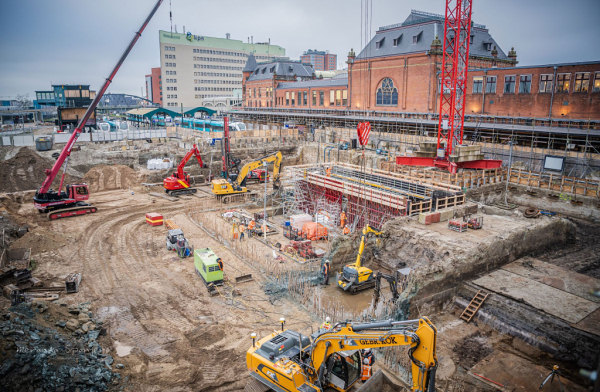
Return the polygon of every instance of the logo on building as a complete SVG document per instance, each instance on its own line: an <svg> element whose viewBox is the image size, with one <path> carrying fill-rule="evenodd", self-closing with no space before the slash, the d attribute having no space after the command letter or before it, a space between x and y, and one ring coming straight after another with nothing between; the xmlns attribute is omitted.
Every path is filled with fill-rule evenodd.
<svg viewBox="0 0 600 392"><path fill-rule="evenodd" d="M186 35L186 39L191 42L195 40L200 41L200 40L204 40L204 38L203 36L195 35L191 34L191 32L187 32Z"/></svg>

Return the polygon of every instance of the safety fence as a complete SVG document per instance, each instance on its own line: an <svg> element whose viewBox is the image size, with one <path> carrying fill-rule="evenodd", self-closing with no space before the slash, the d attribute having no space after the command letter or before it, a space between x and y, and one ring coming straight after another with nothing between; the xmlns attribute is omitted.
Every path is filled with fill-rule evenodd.
<svg viewBox="0 0 600 392"><path fill-rule="evenodd" d="M553 173L539 173L516 169L511 169L509 173L509 182L512 184L523 185L532 188L542 189L557 192L559 197L565 197L562 195L584 196L600 198L600 181L596 180L584 179L565 176Z"/></svg>

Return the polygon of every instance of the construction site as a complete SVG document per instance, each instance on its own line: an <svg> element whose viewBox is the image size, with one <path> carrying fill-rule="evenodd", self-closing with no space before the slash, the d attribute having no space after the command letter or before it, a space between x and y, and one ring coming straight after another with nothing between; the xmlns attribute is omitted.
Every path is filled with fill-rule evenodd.
<svg viewBox="0 0 600 392"><path fill-rule="evenodd" d="M453 93L440 94L439 114L425 116L377 112L291 111L242 107L219 116L204 107L198 112L222 122L221 128L189 129L183 121L166 124L167 109L136 109L124 131L84 132L85 125L118 70L161 2L158 2L72 132L57 132L50 124L36 123L33 146L16 145L14 136L4 135L0 151L0 286L0 387L6 391L245 391L355 392L394 391L447 392L480 391L600 391L600 120L578 127L565 120L535 124L516 117L501 123L489 116L475 125L465 120L463 75L468 74L468 43L470 28L470 1L457 6L469 16L445 21L457 34L449 51L444 30L442 85ZM163 113L164 124L150 124L151 113ZM454 1L447 1L447 16Z"/></svg>

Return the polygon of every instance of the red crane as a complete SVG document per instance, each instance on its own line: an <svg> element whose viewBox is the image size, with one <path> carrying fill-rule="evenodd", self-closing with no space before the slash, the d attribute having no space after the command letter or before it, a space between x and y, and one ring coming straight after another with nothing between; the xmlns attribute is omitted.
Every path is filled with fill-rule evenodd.
<svg viewBox="0 0 600 392"><path fill-rule="evenodd" d="M465 97L467 86L467 79L469 56L469 49L471 30L471 20L472 0L446 0L442 63L441 68L441 86L438 124L437 157L433 158L425 157L396 157L396 164L415 166L433 166L443 168L453 173L459 168L471 168L475 169L498 168L502 165L502 160L488 160L484 159L459 162L452 162L450 158L455 146L462 144L463 140L465 105Z"/></svg>
<svg viewBox="0 0 600 392"><path fill-rule="evenodd" d="M163 185L167 194L172 195L178 195L196 193L196 189L190 187L190 177L188 173L184 171L184 167L192 156L195 156L201 168L205 167L198 149L196 145L194 144L191 150L187 153L179 164L176 172L163 180Z"/></svg>
<svg viewBox="0 0 600 392"><path fill-rule="evenodd" d="M89 193L87 184L74 184L66 186L66 192L61 191L63 184L69 157L73 147L89 118L97 106L114 77L135 44L151 19L161 4L163 0L158 0L150 13L140 28L135 34L126 50L123 53L112 71L102 87L88 108L60 154L52 168L45 171L46 178L34 197L34 205L41 213L48 212L49 219L57 219L77 215L81 215L96 212L97 208L85 202L89 197ZM57 191L50 189L54 180L63 166L64 163L64 168L59 187Z"/></svg>

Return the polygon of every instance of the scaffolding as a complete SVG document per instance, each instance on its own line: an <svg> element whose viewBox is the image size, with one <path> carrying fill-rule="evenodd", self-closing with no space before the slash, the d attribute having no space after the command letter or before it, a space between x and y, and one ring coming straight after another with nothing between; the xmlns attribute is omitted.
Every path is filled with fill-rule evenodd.
<svg viewBox="0 0 600 392"><path fill-rule="evenodd" d="M380 230L385 222L396 217L415 215L432 211L441 199L444 206L451 207L465 203L465 197L460 187L449 184L438 184L430 180L413 178L401 173L395 173L374 169L365 169L358 166L340 163L334 165L324 164L291 166L284 169L283 180L284 192L287 196L284 202L284 214L306 213L322 219L322 223L331 228L339 226L341 212L345 211L349 227L354 230L367 224Z"/></svg>

